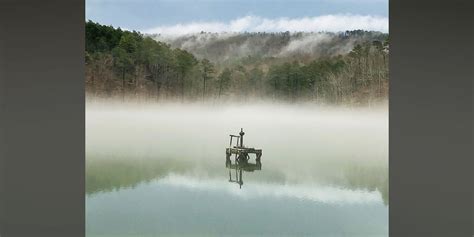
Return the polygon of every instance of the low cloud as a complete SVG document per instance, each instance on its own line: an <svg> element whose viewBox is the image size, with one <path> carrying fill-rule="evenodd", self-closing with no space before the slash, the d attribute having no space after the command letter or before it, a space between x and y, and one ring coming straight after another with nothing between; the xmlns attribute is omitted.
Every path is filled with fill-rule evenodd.
<svg viewBox="0 0 474 237"><path fill-rule="evenodd" d="M270 19L257 16L247 16L235 19L228 22L193 22L181 24L160 26L142 31L145 33L177 36L192 34L198 33L202 31L207 32L214 32L218 33L227 32L282 32L286 31L295 32L339 32L349 30L357 30L378 31L388 33L388 17L364 15L345 15L326 15L313 17L293 18L284 18Z"/></svg>
<svg viewBox="0 0 474 237"><path fill-rule="evenodd" d="M333 37L328 34L322 33L320 34L312 34L293 40L290 41L287 46L284 47L279 54L279 56L285 56L294 53L315 53L314 50L321 44L326 43L331 41Z"/></svg>

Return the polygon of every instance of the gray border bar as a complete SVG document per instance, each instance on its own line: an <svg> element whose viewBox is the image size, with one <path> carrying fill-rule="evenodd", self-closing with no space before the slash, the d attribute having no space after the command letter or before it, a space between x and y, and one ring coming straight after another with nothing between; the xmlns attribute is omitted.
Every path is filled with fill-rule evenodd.
<svg viewBox="0 0 474 237"><path fill-rule="evenodd" d="M472 169L473 165L472 140L472 105L473 27L471 1L431 1L391 0L390 5L390 127L389 135L390 143L389 159L390 177L390 195L389 216L391 237L428 236L442 236L459 237L472 235L472 194L473 182Z"/></svg>
<svg viewBox="0 0 474 237"><path fill-rule="evenodd" d="M1 214L1 236L37 236L59 237L84 236L85 223L84 204L85 197L84 188L85 127L84 88L84 0L45 0L41 1L9 0L0 2L0 12L2 24L1 36L4 45L1 56L4 63L2 79L1 101L6 102L1 112L2 134L7 138L1 147L2 163L2 192L0 196L4 205Z"/></svg>
<svg viewBox="0 0 474 237"><path fill-rule="evenodd" d="M84 0L62 1L8 0L0 3L0 72L0 108L1 136L9 139L0 140L0 209L0 232L3 236L84 236L84 62ZM433 1L391 0L390 5L390 36L391 40L390 99L390 236L472 236L472 156L472 88L472 55L473 50L471 1L447 1L441 4Z"/></svg>

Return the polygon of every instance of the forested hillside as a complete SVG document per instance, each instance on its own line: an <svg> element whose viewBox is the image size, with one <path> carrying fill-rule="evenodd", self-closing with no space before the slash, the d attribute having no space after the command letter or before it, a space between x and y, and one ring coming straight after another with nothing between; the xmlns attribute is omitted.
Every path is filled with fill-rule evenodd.
<svg viewBox="0 0 474 237"><path fill-rule="evenodd" d="M88 97L112 97L157 100L177 99L181 100L234 101L251 101L255 99L285 100L290 102L309 101L316 103L357 104L366 104L386 99L388 94L388 35L377 32L353 31L338 33L288 33L206 33L177 37L167 37L156 35L146 36L138 32L118 29L89 21L86 25L86 91Z"/></svg>
<svg viewBox="0 0 474 237"><path fill-rule="evenodd" d="M202 32L199 34L179 36L172 37L159 35L151 35L156 40L168 43L174 48L180 48L188 51L200 59L206 58L213 62L223 66L238 63L244 63L250 61L256 61L264 59L278 59L285 61L293 59L302 61L347 54L358 44L363 44L367 42L378 41L383 42L387 39L387 35L379 32L373 32L357 30L338 33L324 32L302 32L292 33L288 32L226 33L210 33Z"/></svg>

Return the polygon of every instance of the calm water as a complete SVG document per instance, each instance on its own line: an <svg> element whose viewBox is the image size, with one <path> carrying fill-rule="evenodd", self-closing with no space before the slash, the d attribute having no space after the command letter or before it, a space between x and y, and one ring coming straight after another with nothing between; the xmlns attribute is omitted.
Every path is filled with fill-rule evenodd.
<svg viewBox="0 0 474 237"><path fill-rule="evenodd" d="M86 224L87 236L388 236L388 115L386 110L342 110L278 105L232 106L161 105L116 105L89 103L87 107L86 128L87 163L86 172ZM228 134L237 134L241 127L246 131L244 145L263 149L262 169L243 173L243 186L229 182L229 171L225 166L225 147L229 144Z"/></svg>

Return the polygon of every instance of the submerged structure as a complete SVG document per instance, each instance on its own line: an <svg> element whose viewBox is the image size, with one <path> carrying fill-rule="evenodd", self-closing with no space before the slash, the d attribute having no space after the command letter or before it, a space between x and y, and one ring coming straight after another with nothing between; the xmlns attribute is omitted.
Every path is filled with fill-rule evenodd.
<svg viewBox="0 0 474 237"><path fill-rule="evenodd" d="M244 136L245 134L242 127L239 135L230 135L230 141L229 146L226 150L226 166L229 170L229 182L237 183L241 189L243 184L242 173L243 171L248 172L252 172L256 170L261 170L262 165L261 162L262 150L248 147L244 147ZM251 162L250 154L255 154L255 163ZM235 170L235 180L232 176L232 170ZM236 145L233 144L233 139L236 138Z"/></svg>

